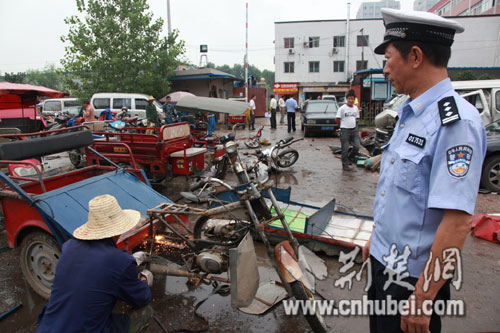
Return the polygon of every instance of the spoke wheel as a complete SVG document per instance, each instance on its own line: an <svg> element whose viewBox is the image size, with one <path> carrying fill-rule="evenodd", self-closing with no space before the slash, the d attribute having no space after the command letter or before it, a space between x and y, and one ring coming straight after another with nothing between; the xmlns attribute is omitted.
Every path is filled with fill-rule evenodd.
<svg viewBox="0 0 500 333"><path fill-rule="evenodd" d="M292 166L297 161L299 157L299 153L295 150L293 149L289 149L283 151L279 153L276 162L277 165L282 168L286 168Z"/></svg>

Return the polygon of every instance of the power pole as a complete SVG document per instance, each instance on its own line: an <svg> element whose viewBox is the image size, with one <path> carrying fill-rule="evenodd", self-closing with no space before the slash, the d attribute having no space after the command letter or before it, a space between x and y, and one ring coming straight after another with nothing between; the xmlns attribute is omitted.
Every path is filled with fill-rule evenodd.
<svg viewBox="0 0 500 333"><path fill-rule="evenodd" d="M248 96L248 1L246 4L246 43L245 48L246 46L245 61L245 93L247 103L249 101Z"/></svg>
<svg viewBox="0 0 500 333"><path fill-rule="evenodd" d="M168 23L167 21L168 25L168 33L170 36L171 32L171 24L170 7L170 0L167 0L167 17Z"/></svg>
<svg viewBox="0 0 500 333"><path fill-rule="evenodd" d="M365 41L364 36L364 28L360 29L361 34L362 46L362 51L361 58L362 56L361 63L361 69L364 69L364 45Z"/></svg>

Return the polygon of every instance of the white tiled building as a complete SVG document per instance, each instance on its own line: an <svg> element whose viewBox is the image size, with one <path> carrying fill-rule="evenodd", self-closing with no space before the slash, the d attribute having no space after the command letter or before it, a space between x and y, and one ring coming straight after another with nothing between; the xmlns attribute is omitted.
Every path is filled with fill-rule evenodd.
<svg viewBox="0 0 500 333"><path fill-rule="evenodd" d="M400 2L393 0L382 0L374 2L362 2L358 10L356 17L357 19L370 18L381 18L381 9L384 8L400 9Z"/></svg>
<svg viewBox="0 0 500 333"><path fill-rule="evenodd" d="M384 27L381 19L355 19L350 21L348 34L346 20L275 22L275 83L298 83L298 90L295 94L301 99L310 96L314 98L318 95L335 94L342 95L349 85L348 82L356 70L367 68L382 68L384 63L384 57L380 55L375 55L373 50L382 40L384 32ZM452 51L449 67L500 67L500 15L495 16L457 17L455 19L465 26L465 32L456 36Z"/></svg>

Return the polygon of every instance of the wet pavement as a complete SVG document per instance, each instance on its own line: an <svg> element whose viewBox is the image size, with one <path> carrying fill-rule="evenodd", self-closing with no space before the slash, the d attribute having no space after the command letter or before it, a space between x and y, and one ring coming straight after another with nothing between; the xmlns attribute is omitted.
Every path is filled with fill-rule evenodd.
<svg viewBox="0 0 500 333"><path fill-rule="evenodd" d="M195 288L186 284L187 278L155 276L152 305L158 317L170 331L180 330L220 332L272 332L309 331L309 326L303 317L285 316L283 307L280 303L262 316L247 315L230 307L230 296L212 295L213 285L201 285ZM271 180L280 187L292 186L292 200L320 206L333 198L337 201L338 206L362 215L372 215L373 199L379 174L358 168L351 172L343 172L340 159L331 152L329 145L340 146L340 139L329 137L306 138L294 144L300 155L298 162L288 170L272 176ZM459 291L452 290L452 299L464 299L466 304L466 317L447 317L443 318L443 332L495 331L500 327L500 303L498 299L500 292L498 277L500 273L500 246L468 235L462 258L463 274L463 284ZM0 332L30 332L36 329L36 318L45 302L29 288L23 277L19 264L19 250L8 250L5 232L1 228L0 241L0 314L21 303L20 309L0 321ZM354 281L351 290L334 287L334 281L340 277L338 258L321 255L326 261L328 268L328 279L316 283L319 294L326 299L361 299L366 280ZM331 332L362 332L368 330L368 317L325 317ZM475 213L500 213L500 194L479 194ZM164 186L154 185L156 189L175 201L179 199L178 191L187 188L186 178L178 177ZM257 245L261 281L268 279L278 279L261 243ZM271 130L266 119L257 119L257 125L266 125L262 137L268 139L273 143L288 136L285 125L279 125L277 130ZM242 153L247 152L242 140L255 131L237 130L236 134ZM153 320L146 332L162 332L160 328ZM298 118L297 132L291 134L296 138L303 137ZM208 297L206 301L195 311L195 304ZM61 160L54 162L64 166L68 161ZM355 269L359 270L361 266L356 264ZM222 129L221 134L228 132Z"/></svg>

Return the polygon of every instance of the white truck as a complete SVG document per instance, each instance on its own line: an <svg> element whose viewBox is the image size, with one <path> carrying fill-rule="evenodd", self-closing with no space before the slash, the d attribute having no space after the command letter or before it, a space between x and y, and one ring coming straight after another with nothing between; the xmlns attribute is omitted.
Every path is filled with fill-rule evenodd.
<svg viewBox="0 0 500 333"><path fill-rule="evenodd" d="M500 119L500 80L496 79L497 80L485 80L463 81L453 81L452 84L453 88L464 98L477 108L485 125Z"/></svg>

